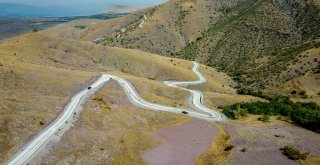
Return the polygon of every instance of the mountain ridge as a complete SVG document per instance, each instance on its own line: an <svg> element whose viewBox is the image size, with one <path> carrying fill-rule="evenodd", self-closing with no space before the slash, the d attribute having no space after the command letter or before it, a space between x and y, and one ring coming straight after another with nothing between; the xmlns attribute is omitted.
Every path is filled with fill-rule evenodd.
<svg viewBox="0 0 320 165"><path fill-rule="evenodd" d="M126 5L113 5L111 6L110 6L102 12L104 13L111 14L116 14L131 13L136 11L142 8L138 7L137 7Z"/></svg>
<svg viewBox="0 0 320 165"><path fill-rule="evenodd" d="M162 55L192 60L196 60L209 66L213 66L222 71L226 72L239 82L260 89L268 89L276 87L284 83L309 72L317 74L316 71L319 66L319 58L320 22L319 1L312 0L302 1L298 0L284 1L255 0L233 1L215 1L193 0L175 0L164 3L158 6L137 12L141 16L136 19L134 23L128 24L121 27L126 30L123 34L119 33L120 28L118 29L106 31L104 39L100 44L137 49ZM146 15L149 19L144 21L144 27L139 29L138 25L143 21L142 15ZM111 20L99 26L107 26L116 20ZM127 22L132 22L131 18L127 16ZM314 53L308 55L309 51ZM126 17L121 19L125 21ZM255 67L251 67L253 63Z"/></svg>

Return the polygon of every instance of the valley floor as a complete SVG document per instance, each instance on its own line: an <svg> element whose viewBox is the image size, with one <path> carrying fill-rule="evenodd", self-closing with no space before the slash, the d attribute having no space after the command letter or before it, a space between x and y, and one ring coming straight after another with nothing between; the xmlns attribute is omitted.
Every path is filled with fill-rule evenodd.
<svg viewBox="0 0 320 165"><path fill-rule="evenodd" d="M235 121L226 122L223 124L228 132L230 133L232 139L231 143L234 147L233 153L225 160L219 162L218 164L221 165L235 164L240 165L254 164L265 165L271 164L275 165L288 164L320 164L320 135L318 134L300 127L296 126L284 121L278 120L274 116L269 123L262 123L261 121L257 121L258 116L253 116L253 115L243 119ZM307 159L304 161L295 161L289 159L281 153L280 149L286 145L289 145L303 152L310 152ZM244 149L245 147L245 151L240 151Z"/></svg>

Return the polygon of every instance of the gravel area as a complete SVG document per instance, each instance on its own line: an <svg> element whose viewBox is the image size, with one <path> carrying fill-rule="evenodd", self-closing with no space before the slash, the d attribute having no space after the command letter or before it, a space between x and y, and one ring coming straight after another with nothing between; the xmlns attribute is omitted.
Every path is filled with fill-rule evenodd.
<svg viewBox="0 0 320 165"><path fill-rule="evenodd" d="M163 143L151 150L143 154L144 160L151 164L156 165L193 165L197 156L209 149L211 146L212 139L219 134L218 128L212 123L197 119L193 118L184 124L178 126L167 128L163 128L151 134L151 137L163 141Z"/></svg>
<svg viewBox="0 0 320 165"><path fill-rule="evenodd" d="M218 163L222 165L229 164L245 165L252 164L270 164L274 165L293 164L301 164L296 161L290 160L285 156L281 153L280 148L286 145L292 146L304 152L309 152L314 155L320 155L320 135L311 131L293 125L282 121L275 124L267 124L263 126L260 126L249 123L242 123L236 121L228 122L222 123L231 135L232 139L232 145L234 145L234 151L229 158L225 160ZM246 148L246 152L241 152L242 148Z"/></svg>

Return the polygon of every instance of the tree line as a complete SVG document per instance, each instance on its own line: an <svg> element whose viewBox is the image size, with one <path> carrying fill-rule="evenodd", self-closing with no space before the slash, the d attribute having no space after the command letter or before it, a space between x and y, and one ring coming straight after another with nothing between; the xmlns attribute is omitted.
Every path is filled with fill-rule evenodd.
<svg viewBox="0 0 320 165"><path fill-rule="evenodd" d="M296 124L307 129L320 133L320 106L313 102L306 103L300 102L295 103L291 101L289 96L277 95L268 102L264 102L260 101L248 103L238 103L228 106L223 107L223 113L228 117L232 119L237 119L241 116L245 116L249 113L250 114L263 115L265 119L267 115L268 116L277 116L279 115L288 117Z"/></svg>

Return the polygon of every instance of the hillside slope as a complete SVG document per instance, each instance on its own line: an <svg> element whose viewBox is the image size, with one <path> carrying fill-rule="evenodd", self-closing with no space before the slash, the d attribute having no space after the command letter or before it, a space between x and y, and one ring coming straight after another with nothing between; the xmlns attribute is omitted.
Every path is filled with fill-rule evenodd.
<svg viewBox="0 0 320 165"><path fill-rule="evenodd" d="M192 43L176 54L179 57L191 59L196 59L211 66L214 66L230 74L239 82L255 86L262 89L278 85L315 69L319 66L320 31L320 8L310 1L302 2L291 1L287 2L279 1L249 1L238 3L238 4L230 8L226 8L223 12L225 17L219 21L207 30L196 42ZM311 54L306 53L309 49L314 49ZM294 67L302 64L305 66ZM196 57L191 55L196 53Z"/></svg>
<svg viewBox="0 0 320 165"><path fill-rule="evenodd" d="M0 163L7 159L25 142L42 129L55 118L64 107L64 105L76 91L88 84L90 80L102 73L116 75L131 81L139 93L143 98L150 102L176 107L188 107L188 101L189 93L185 91L169 87L163 84L162 80L196 80L197 76L191 72L192 65L190 61L159 56L137 50L133 50L121 48L106 47L88 42L77 41L48 35L40 33L31 33L4 41L0 45L0 75L1 79L0 84L0 133ZM235 95L235 90L230 86L234 86L234 82L224 74L217 71L209 67L202 72L206 76L211 77L209 87L212 88L217 92L228 94L232 96ZM103 100L99 102L103 105ZM160 119L162 115L157 115ZM127 98L122 97L123 101Z"/></svg>
<svg viewBox="0 0 320 165"><path fill-rule="evenodd" d="M278 86L294 78L302 76L306 73L318 74L320 51L320 18L319 1L312 0L302 1L298 0L282 1L261 0L225 1L189 0L172 0L159 6L139 11L126 17L107 21L100 21L81 32L74 30L68 31L79 40L93 40L99 37L98 44L138 49L166 56L170 56L199 61L209 66L213 66L231 75L236 81L262 89L267 89ZM143 21L143 27L139 26Z"/></svg>

